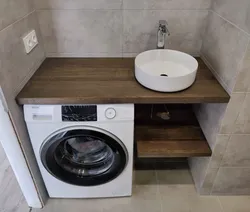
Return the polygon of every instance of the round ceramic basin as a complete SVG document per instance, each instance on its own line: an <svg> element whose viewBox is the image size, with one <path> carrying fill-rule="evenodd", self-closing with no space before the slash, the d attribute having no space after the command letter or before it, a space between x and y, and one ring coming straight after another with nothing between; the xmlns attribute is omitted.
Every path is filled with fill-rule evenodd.
<svg viewBox="0 0 250 212"><path fill-rule="evenodd" d="M144 52L138 55L135 60L135 76L138 82L145 87L156 91L163 92L175 92L180 91L186 89L191 86L194 82L196 77L198 66L197 60L193 57L185 53L179 51L163 49L164 50L152 50Z"/></svg>

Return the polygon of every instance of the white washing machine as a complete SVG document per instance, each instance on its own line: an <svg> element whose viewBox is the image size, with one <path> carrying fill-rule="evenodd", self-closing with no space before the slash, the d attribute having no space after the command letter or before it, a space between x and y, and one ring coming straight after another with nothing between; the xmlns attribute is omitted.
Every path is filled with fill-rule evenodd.
<svg viewBox="0 0 250 212"><path fill-rule="evenodd" d="M24 105L25 118L35 155L43 178L50 197L55 198L94 198L107 197L130 196L132 192L133 149L134 143L134 105L130 104L122 104L118 105Z"/></svg>

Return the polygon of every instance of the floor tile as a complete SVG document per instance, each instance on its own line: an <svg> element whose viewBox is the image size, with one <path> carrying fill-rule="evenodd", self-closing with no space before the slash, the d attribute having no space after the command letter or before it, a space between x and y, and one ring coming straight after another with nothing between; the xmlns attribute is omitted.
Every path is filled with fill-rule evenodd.
<svg viewBox="0 0 250 212"><path fill-rule="evenodd" d="M250 196L230 196L226 197L226 196L221 197L223 196L219 197L218 198L221 204L224 211L227 212L249 212L250 210Z"/></svg>
<svg viewBox="0 0 250 212"><path fill-rule="evenodd" d="M158 170L156 171L157 175L157 179L160 186L163 185L180 184L193 184L193 180L191 174L189 170Z"/></svg>
<svg viewBox="0 0 250 212"><path fill-rule="evenodd" d="M151 186L135 186L133 189L133 196L129 198L121 199L117 201L107 200L108 201L105 208L104 207L104 212L142 212L140 211L147 212L153 212L151 211L157 212L161 212L161 203L159 194L157 186L153 185Z"/></svg>
<svg viewBox="0 0 250 212"><path fill-rule="evenodd" d="M206 196L199 196L196 191L193 185L161 185L159 187L162 204L162 207L163 211L170 212L222 212L222 209L216 197Z"/></svg>
<svg viewBox="0 0 250 212"><path fill-rule="evenodd" d="M156 175L156 171L154 170L136 170L138 171L134 171L134 184L137 185L155 185L157 184Z"/></svg>
<svg viewBox="0 0 250 212"><path fill-rule="evenodd" d="M156 184L151 186L134 186L133 191L133 197L117 198L95 199L50 199L42 210L38 209L33 209L32 212L77 212L81 211L92 212L141 212L139 211L147 212L161 212L161 203L158 188Z"/></svg>

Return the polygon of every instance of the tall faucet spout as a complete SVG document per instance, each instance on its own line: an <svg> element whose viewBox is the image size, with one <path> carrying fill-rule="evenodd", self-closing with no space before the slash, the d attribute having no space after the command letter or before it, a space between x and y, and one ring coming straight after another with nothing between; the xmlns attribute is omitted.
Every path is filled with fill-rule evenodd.
<svg viewBox="0 0 250 212"><path fill-rule="evenodd" d="M165 20L161 20L160 19L159 24L157 35L157 49L164 49L165 47L166 36L168 35L168 36L170 35L169 31L167 27L167 22Z"/></svg>

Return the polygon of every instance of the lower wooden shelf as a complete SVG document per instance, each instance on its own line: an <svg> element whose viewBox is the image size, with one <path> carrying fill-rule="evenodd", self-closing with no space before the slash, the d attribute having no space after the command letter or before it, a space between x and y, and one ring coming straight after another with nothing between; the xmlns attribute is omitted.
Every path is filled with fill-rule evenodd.
<svg viewBox="0 0 250 212"><path fill-rule="evenodd" d="M167 126L152 125L147 126L143 125L141 126L137 126L135 132L136 136L137 152L137 158L155 158L178 157L185 157L210 156L212 152L206 140L200 127L191 125L179 126L178 125L174 126L173 125Z"/></svg>

